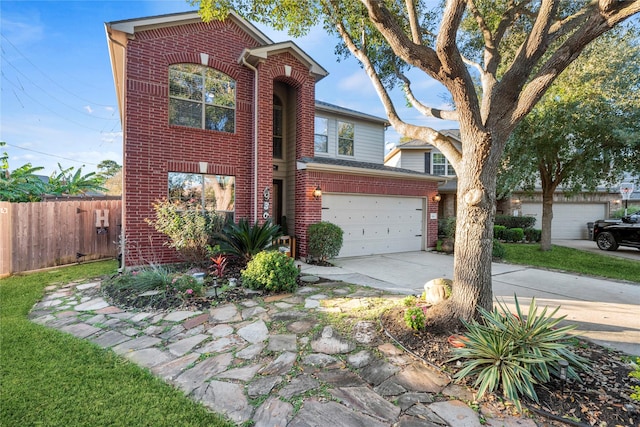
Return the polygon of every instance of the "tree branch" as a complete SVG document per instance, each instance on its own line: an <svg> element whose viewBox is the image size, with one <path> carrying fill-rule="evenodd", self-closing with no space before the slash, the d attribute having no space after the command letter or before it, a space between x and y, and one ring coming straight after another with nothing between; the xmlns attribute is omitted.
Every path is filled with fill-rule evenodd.
<svg viewBox="0 0 640 427"><path fill-rule="evenodd" d="M603 0L607 9L592 4L590 15L584 25L571 35L551 56L522 91L517 103L513 109L510 119L511 124L516 123L529 112L555 80L579 55L589 43L623 20L640 11L640 0L635 0L631 2L616 2L612 6L608 0Z"/></svg>
<svg viewBox="0 0 640 427"><path fill-rule="evenodd" d="M417 18L416 14L415 5L415 0L405 0L407 10L408 18L411 30L413 42L416 44L421 44L421 40L420 29Z"/></svg>
<svg viewBox="0 0 640 427"><path fill-rule="evenodd" d="M397 77L404 82L403 88L408 100L414 108L423 115L428 117L432 117L440 119L458 121L458 115L456 111L451 111L438 109L426 106L423 104L415 97L411 88L411 81L403 74L399 72L396 72Z"/></svg>

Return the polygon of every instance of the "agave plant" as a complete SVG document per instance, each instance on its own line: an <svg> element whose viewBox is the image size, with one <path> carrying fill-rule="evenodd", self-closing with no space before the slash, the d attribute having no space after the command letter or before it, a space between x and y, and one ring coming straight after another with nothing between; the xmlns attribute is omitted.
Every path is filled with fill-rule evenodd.
<svg viewBox="0 0 640 427"><path fill-rule="evenodd" d="M534 386L549 381L552 375L559 378L559 361L566 360L569 364L566 378L580 380L576 370L587 370L586 360L572 353L569 349L568 340L571 336L568 332L574 329L576 325L558 326L566 316L554 317L560 307L547 314L546 306L539 314L535 299L531 302L528 313L524 316L517 298L514 295L516 313L511 313L503 302L498 303L499 309L495 308L492 312L479 308L483 323L475 322L463 322L468 330L463 336L465 340L464 347L453 349L454 356L453 360L463 359L462 368L454 377L459 378L476 376L477 398L479 399L486 393L501 388L504 396L511 401L520 409L520 397L524 395L535 401L539 401Z"/></svg>
<svg viewBox="0 0 640 427"><path fill-rule="evenodd" d="M224 253L240 256L246 264L255 255L271 246L273 241L281 235L280 230L280 226L272 224L270 220L262 224L257 223L250 225L246 219L240 219L238 224L232 223L226 224L221 234L218 235L220 242L220 250Z"/></svg>

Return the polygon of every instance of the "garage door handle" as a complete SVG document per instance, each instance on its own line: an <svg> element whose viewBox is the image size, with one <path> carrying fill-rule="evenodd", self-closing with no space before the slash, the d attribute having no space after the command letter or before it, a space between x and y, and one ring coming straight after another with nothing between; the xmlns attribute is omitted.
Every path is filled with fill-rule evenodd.
<svg viewBox="0 0 640 427"><path fill-rule="evenodd" d="M362 235L366 234L365 233L365 231L363 228L362 230Z"/></svg>
<svg viewBox="0 0 640 427"><path fill-rule="evenodd" d="M388 227L387 232L388 235L390 232Z"/></svg>

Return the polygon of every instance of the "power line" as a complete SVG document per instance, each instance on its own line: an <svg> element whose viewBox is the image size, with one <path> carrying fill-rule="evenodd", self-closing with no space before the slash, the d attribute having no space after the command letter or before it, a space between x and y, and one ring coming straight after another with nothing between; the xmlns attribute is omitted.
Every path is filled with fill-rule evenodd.
<svg viewBox="0 0 640 427"><path fill-rule="evenodd" d="M58 83L41 70L10 41L3 33L1 38L4 38L23 58L37 70L45 77L54 84L61 89L71 95L81 100L93 105L105 107L114 107L111 105L107 105L94 102L86 99L70 91Z"/></svg>
<svg viewBox="0 0 640 427"><path fill-rule="evenodd" d="M89 162L85 162L61 156L43 152L36 150L22 147L5 142L6 145L9 146L23 150L28 151L34 152L43 155L58 158L75 162L85 164L96 166L98 166L98 164L93 163Z"/></svg>
<svg viewBox="0 0 640 427"><path fill-rule="evenodd" d="M76 125L84 128L103 133L103 130L87 126L79 122L73 120L65 116L60 114L56 111L49 107L43 104L30 95L25 91L23 91L23 95L29 98L34 102L47 110L55 115ZM16 87L16 84L11 81L2 73L2 77L6 81L12 86Z"/></svg>
<svg viewBox="0 0 640 427"><path fill-rule="evenodd" d="M54 96L45 89L40 86L32 80L15 66L11 63L8 59L4 58L5 62L13 69L22 76L34 86L57 102L77 112L76 107L70 105L60 100ZM95 116L85 111L81 111L82 113L90 117L98 119L112 121L117 119L112 117L110 118ZM20 90L26 93L26 90L22 84L20 84ZM8 77L5 74L5 80L9 81Z"/></svg>

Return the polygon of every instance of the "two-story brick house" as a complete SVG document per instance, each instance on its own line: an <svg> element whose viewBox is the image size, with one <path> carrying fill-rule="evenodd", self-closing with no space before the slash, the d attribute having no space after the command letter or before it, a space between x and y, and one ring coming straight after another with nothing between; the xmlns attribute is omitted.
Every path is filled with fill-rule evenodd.
<svg viewBox="0 0 640 427"><path fill-rule="evenodd" d="M176 261L176 254L163 245L166 238L151 228L144 219L154 217L153 202L165 198L180 200L188 193L193 205L212 207L236 219L247 218L250 222L271 220L280 224L285 216L288 233L297 237L299 256L306 256L307 226L322 220L334 222L343 228L345 243L339 256L418 250L434 247L437 236L437 204L431 200L437 192L438 177L387 167L383 165L385 120L315 100L315 83L327 75L327 71L291 41L275 43L250 23L232 12L225 21L203 23L196 12L183 13L112 22L105 24L123 130L123 227L125 239L125 266Z"/></svg>

